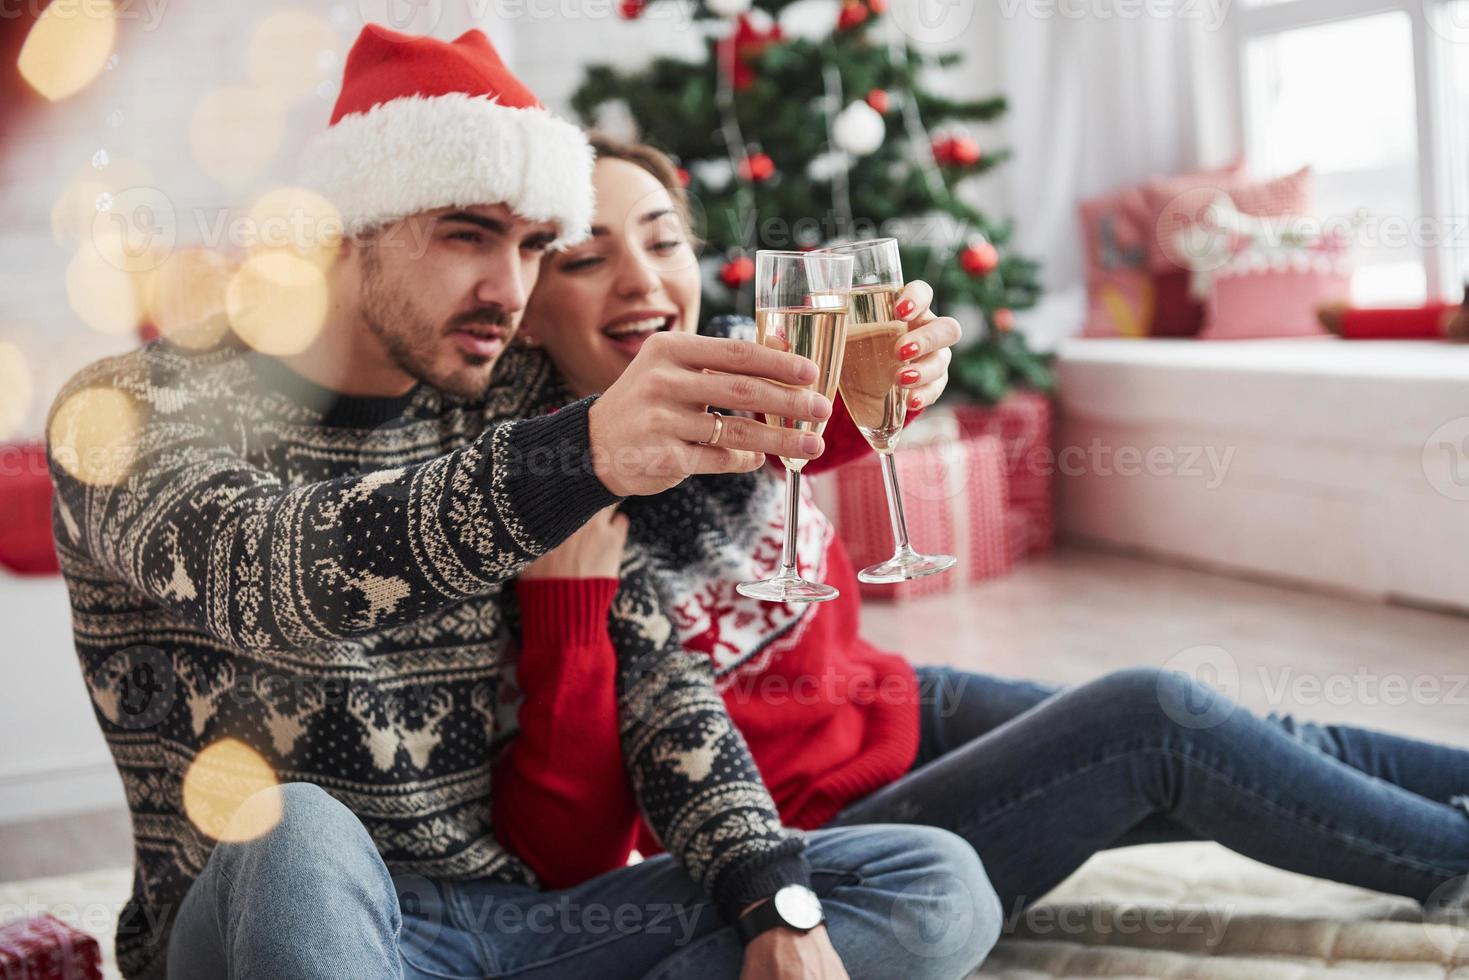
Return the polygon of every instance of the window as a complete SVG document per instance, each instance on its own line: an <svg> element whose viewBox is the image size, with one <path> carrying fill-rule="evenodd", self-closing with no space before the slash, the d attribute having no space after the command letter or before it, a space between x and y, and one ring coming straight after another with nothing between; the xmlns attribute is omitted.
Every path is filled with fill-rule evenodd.
<svg viewBox="0 0 1469 980"><path fill-rule="evenodd" d="M1469 232L1455 216L1469 216L1469 129L1459 117L1469 105L1469 0L1243 0L1230 19L1238 48L1243 147L1255 171L1276 176L1310 164L1315 175L1317 217L1349 227L1358 269L1353 285L1354 300L1366 304L1419 302L1429 297L1458 298L1469 253Z"/></svg>

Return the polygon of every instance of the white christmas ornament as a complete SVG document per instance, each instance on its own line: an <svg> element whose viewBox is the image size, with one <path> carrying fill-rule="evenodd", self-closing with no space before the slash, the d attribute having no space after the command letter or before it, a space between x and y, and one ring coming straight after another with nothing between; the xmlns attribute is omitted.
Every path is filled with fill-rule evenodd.
<svg viewBox="0 0 1469 980"><path fill-rule="evenodd" d="M819 43L828 39L835 32L841 9L840 0L797 0L780 11L778 21L783 34L790 39Z"/></svg>
<svg viewBox="0 0 1469 980"><path fill-rule="evenodd" d="M763 9L755 8L748 12L746 19L752 30L759 34L769 34L775 26L775 22L771 15Z"/></svg>
<svg viewBox="0 0 1469 980"><path fill-rule="evenodd" d="M840 174L849 170L853 161L848 154L839 150L830 150L815 157L809 162L807 170L808 177L814 182L823 183L831 181Z"/></svg>
<svg viewBox="0 0 1469 980"><path fill-rule="evenodd" d="M693 163L690 169L703 185L713 192L720 192L728 186L734 175L734 168L728 159L716 158L710 160Z"/></svg>
<svg viewBox="0 0 1469 980"><path fill-rule="evenodd" d="M869 155L882 146L886 133L886 125L882 115L864 101L854 101L838 114L833 124L832 131L833 144L838 148L856 156Z"/></svg>
<svg viewBox="0 0 1469 980"><path fill-rule="evenodd" d="M744 13L750 9L753 0L706 0L706 4L710 11L719 17L732 18Z"/></svg>

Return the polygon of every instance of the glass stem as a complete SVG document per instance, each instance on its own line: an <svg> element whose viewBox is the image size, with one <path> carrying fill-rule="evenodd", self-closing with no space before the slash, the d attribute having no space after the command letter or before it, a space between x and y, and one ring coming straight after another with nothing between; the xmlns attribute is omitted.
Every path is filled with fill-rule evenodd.
<svg viewBox="0 0 1469 980"><path fill-rule="evenodd" d="M878 452L889 508L889 512L895 544L895 557L912 553L898 480L894 454L890 452Z"/></svg>
<svg viewBox="0 0 1469 980"><path fill-rule="evenodd" d="M781 565L778 578L798 578L797 559L797 539L800 501L800 471L787 467L787 509L788 517L784 542L782 548Z"/></svg>

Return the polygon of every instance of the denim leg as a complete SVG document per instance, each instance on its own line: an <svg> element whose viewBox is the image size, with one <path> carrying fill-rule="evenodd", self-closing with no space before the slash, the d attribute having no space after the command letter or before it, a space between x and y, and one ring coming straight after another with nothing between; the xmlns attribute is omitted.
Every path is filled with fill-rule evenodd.
<svg viewBox="0 0 1469 980"><path fill-rule="evenodd" d="M398 951L401 918L389 875L366 829L347 808L314 784L290 783L278 788L282 816L272 829L249 841L218 844L184 898L170 938L168 976L188 980L207 977L234 980L263 980L360 977L395 979L402 976Z"/></svg>
<svg viewBox="0 0 1469 980"><path fill-rule="evenodd" d="M1209 839L1277 867L1425 900L1437 889L1469 871L1469 815L1461 808L1428 799L1359 771L1182 674L1143 668L1126 670L1066 690L842 811L832 826L869 822L922 822L953 830L973 843L1008 910L1037 899L1097 851L1113 845L1145 820L1160 815L1195 837ZM1469 767L1457 760L1451 779L1469 783Z"/></svg>
<svg viewBox="0 0 1469 980"><path fill-rule="evenodd" d="M488 882L438 883L420 909L436 910L405 927L404 956L419 975L450 978L491 976L523 980L613 980L649 977L657 980L738 978L744 952L734 932L688 875L666 854L602 875L573 888L550 892ZM927 827L868 826L811 832L807 854L813 869L812 886L822 897L832 941L853 979L905 977L957 980L975 969L997 940L1001 924L999 904L973 848L953 834ZM476 972L457 972L434 956L428 937L475 935L484 947L483 960Z"/></svg>

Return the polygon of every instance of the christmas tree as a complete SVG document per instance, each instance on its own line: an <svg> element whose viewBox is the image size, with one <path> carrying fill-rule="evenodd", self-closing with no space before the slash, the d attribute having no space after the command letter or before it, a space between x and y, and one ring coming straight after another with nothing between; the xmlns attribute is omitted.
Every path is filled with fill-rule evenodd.
<svg viewBox="0 0 1469 980"><path fill-rule="evenodd" d="M926 53L886 25L888 0L697 0L692 9L708 40L704 61L659 57L639 71L622 72L603 65L590 68L572 103L585 124L596 126L613 107L626 106L643 139L673 155L689 188L705 247L706 313L750 312L755 249L815 248L837 240L890 236L900 239L906 277L926 279L935 288L935 309L977 308L983 316L983 336L955 352L951 387L991 404L1013 387L1050 388L1048 359L1031 351L1014 325L1013 311L1033 307L1039 294L1037 263L1010 250L1012 223L992 219L964 198L961 186L1006 161L1006 150L984 150L964 126L997 120L1007 109L1003 97L955 101L924 86L924 70L956 66L961 55ZM622 16L638 20L652 5L689 0L621 0Z"/></svg>

